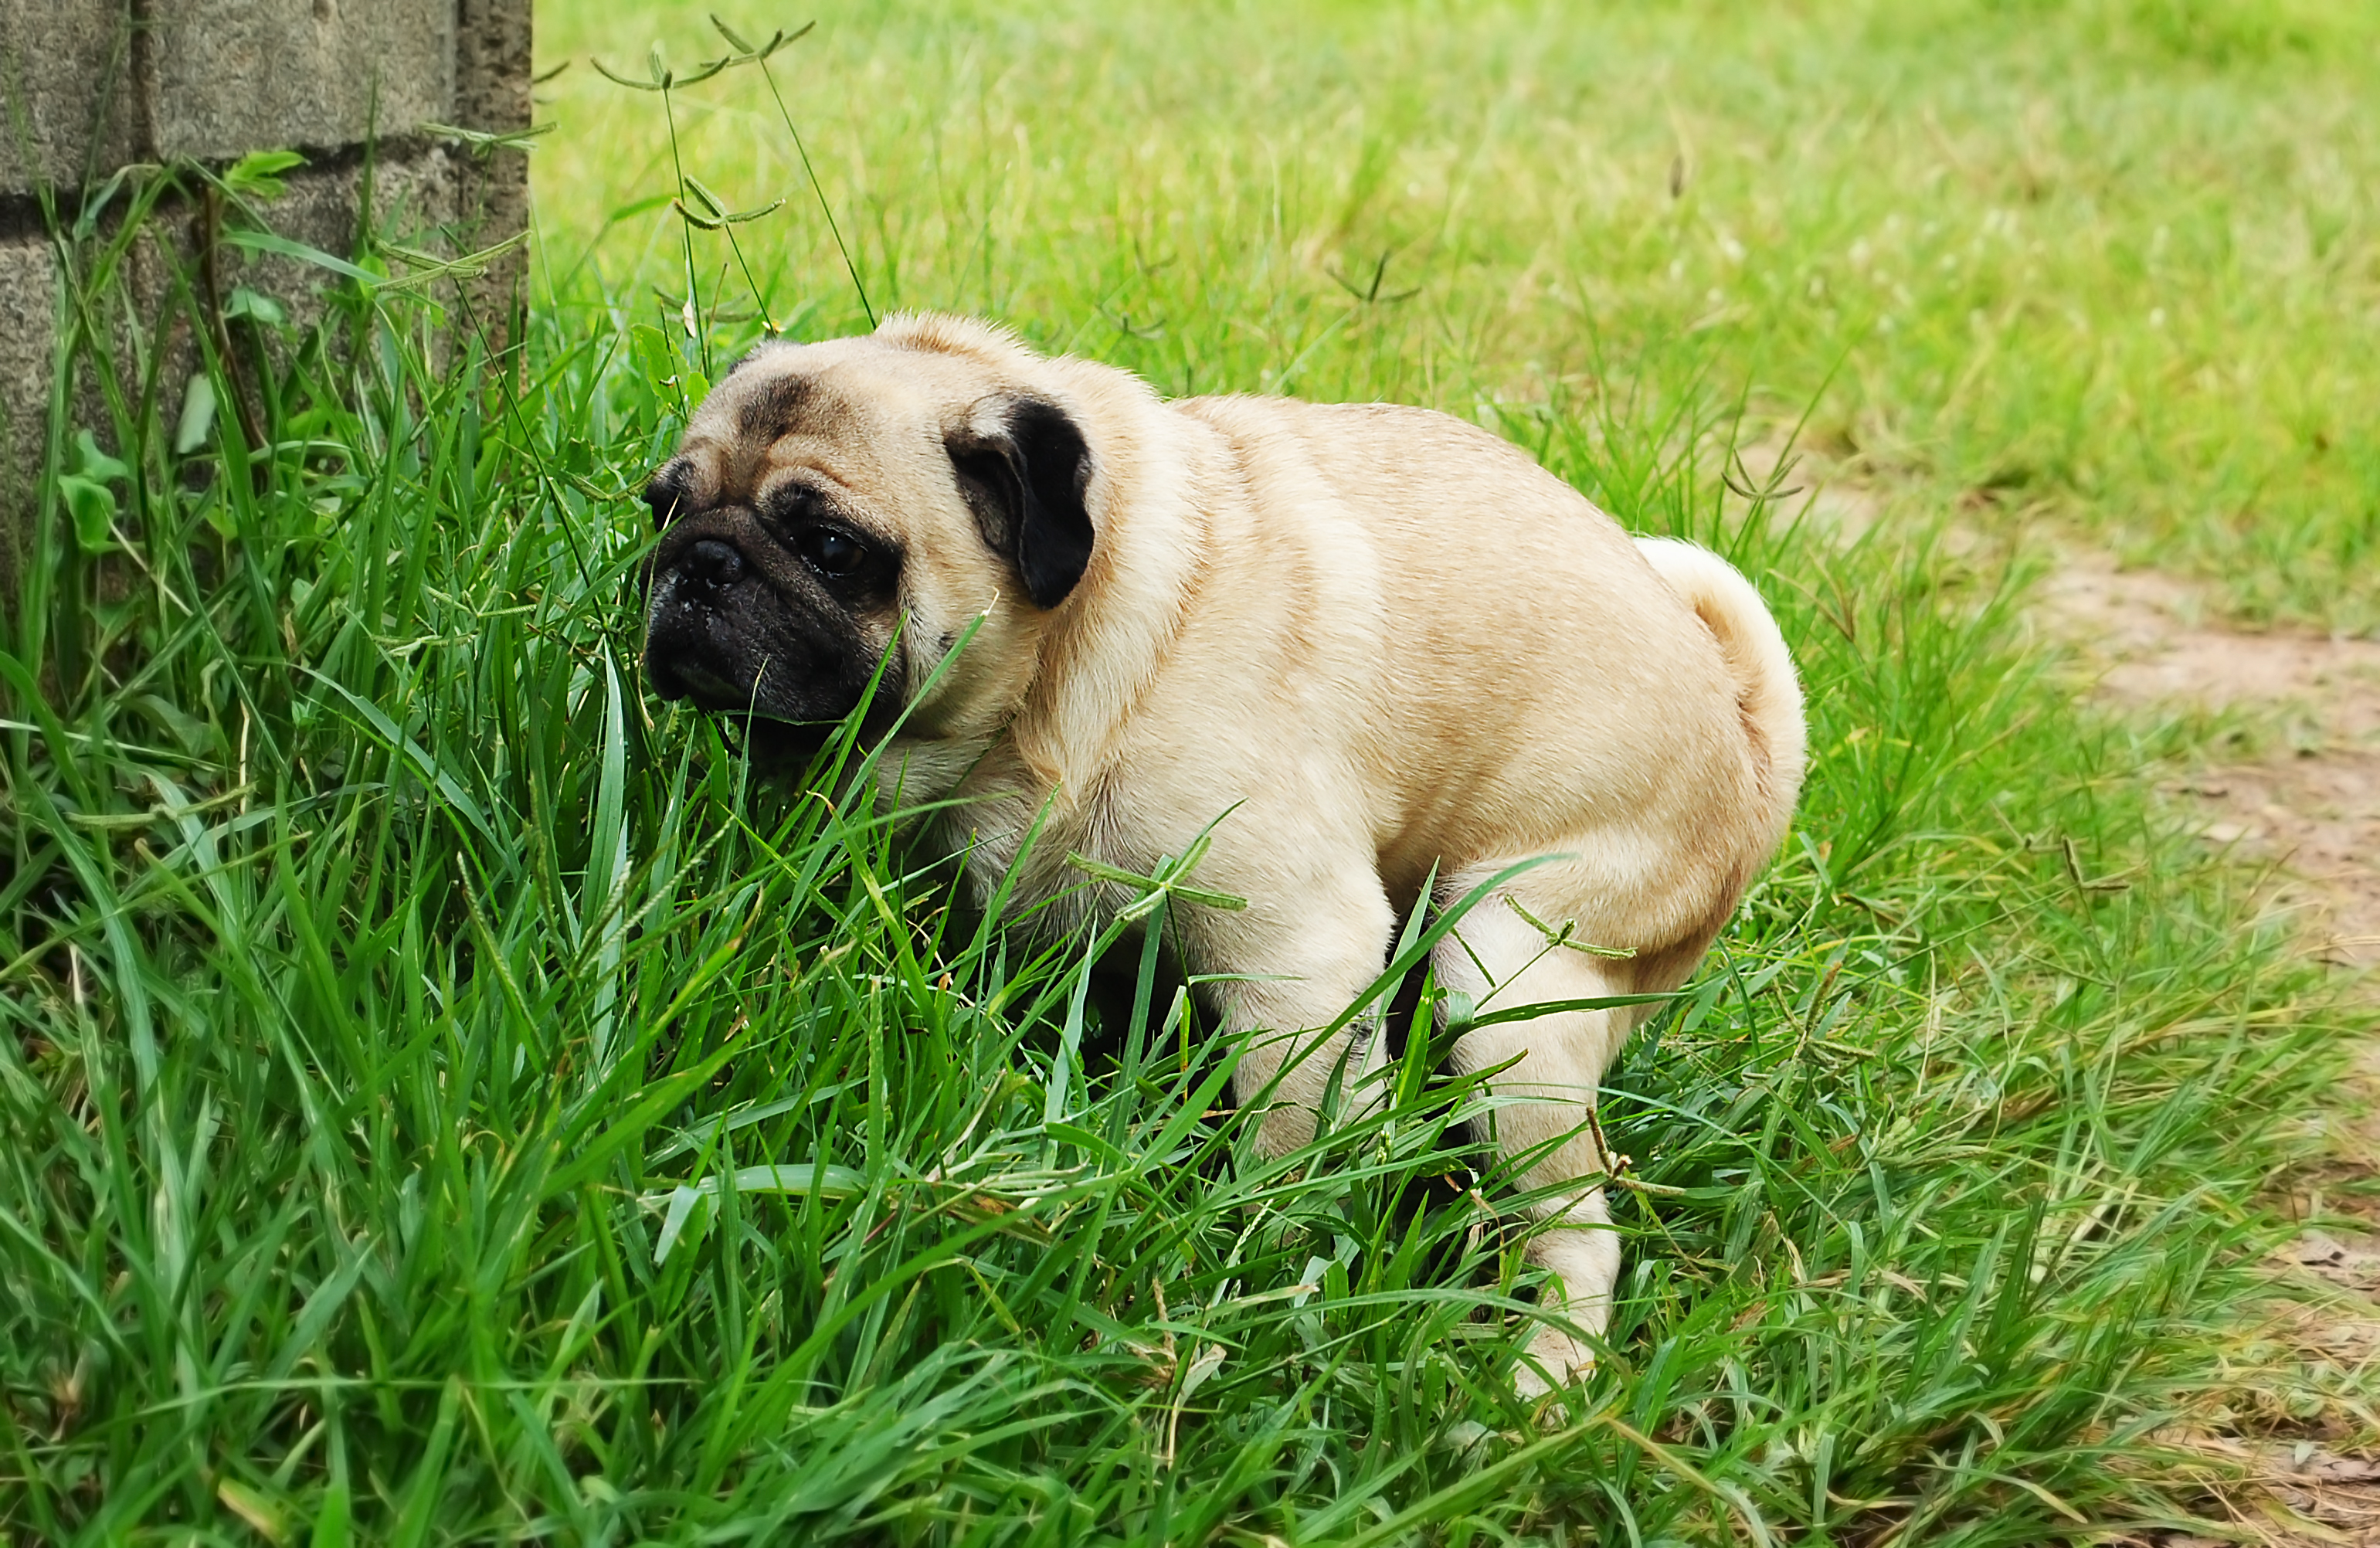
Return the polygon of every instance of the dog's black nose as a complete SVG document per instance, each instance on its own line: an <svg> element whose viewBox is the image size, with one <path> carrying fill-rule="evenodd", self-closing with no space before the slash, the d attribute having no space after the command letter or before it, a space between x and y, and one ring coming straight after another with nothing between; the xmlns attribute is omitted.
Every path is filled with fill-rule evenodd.
<svg viewBox="0 0 2380 1548"><path fill-rule="evenodd" d="M680 559L678 568L688 576L716 588L724 588L735 583L744 573L745 560L737 550L725 542L706 538L695 542Z"/></svg>

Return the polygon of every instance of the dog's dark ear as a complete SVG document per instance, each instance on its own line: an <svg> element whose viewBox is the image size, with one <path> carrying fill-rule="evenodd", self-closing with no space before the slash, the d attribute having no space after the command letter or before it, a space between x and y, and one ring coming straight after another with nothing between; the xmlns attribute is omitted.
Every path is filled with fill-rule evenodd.
<svg viewBox="0 0 2380 1548"><path fill-rule="evenodd" d="M1031 602L1044 610L1055 607L1070 594L1089 563L1095 534L1084 497L1092 468L1087 446L1076 423L1058 405L1038 398L1011 400L995 417L978 409L974 426L953 433L947 442L960 490L973 511L985 541L1012 562Z"/></svg>

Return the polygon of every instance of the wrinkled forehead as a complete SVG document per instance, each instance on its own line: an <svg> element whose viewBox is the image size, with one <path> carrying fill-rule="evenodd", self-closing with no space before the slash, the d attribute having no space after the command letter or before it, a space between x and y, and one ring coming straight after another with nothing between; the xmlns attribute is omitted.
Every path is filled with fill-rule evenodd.
<svg viewBox="0 0 2380 1548"><path fill-rule="evenodd" d="M970 404L996 388L989 373L970 363L857 338L808 345L772 344L755 351L721 381L694 415L680 448L688 480L704 502L747 500L783 469L809 466L849 488L884 490L919 465L920 454L940 454L946 429L965 416Z"/></svg>

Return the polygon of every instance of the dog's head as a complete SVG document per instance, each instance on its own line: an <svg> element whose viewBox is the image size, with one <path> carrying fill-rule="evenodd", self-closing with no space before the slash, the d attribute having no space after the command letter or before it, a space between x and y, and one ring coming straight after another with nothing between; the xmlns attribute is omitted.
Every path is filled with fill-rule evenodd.
<svg viewBox="0 0 2380 1548"><path fill-rule="evenodd" d="M1014 706L1030 684L1042 624L1082 584L1097 540L1086 497L1094 460L1076 414L1038 378L1047 364L992 330L939 319L905 319L868 337L763 345L722 380L693 417L677 454L653 478L646 496L661 536L650 560L645 665L658 693L750 720L756 752L779 761L807 758L878 683L862 734L878 734L916 698L972 624L976 634L933 690L933 720L958 731Z"/></svg>

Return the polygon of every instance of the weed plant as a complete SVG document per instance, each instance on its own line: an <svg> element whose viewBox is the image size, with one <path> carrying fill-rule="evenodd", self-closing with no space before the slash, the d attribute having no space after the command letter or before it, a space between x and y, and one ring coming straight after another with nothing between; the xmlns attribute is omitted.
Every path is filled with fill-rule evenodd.
<svg viewBox="0 0 2380 1548"><path fill-rule="evenodd" d="M768 324L812 332L900 300L979 304L976 262L889 278L892 210L848 222L852 264L783 260L831 240L802 182L749 221L682 153L704 90L794 93L799 53L670 83L637 132L679 151L653 206L613 223L666 260L555 263L519 360L493 366L450 289L396 283L375 239L329 263L320 323L251 321L235 370L194 284L127 330L132 220L61 227L65 333L42 498L0 677L0 1530L16 1541L555 1541L2040 1543L2183 1518L2192 1491L2159 1432L2237 1409L2259 1183L2302 1145L2294 1121L2335 1066L2320 984L2151 810L2121 736L2078 715L2013 624L2025 571L1957 558L1936 525L1843 545L1742 466L1745 403L1702 334L1650 333L1612 352L1605 385L1488 404L1498 424L1633 528L1714 543L1761 581L1800 657L1812 708L1814 765L1798 829L1699 979L1613 1071L1604 1108L1629 1259L1607 1360L1566 1399L1522 1402L1508 1370L1536 1313L1505 1187L1466 1137L1487 1100L1410 1038L1392 1106L1270 1162L1224 1100L1232 1061L1144 945L1011 928L957 907L952 866L827 777L808 793L758 780L711 722L651 700L638 675L640 488L711 378ZM1270 284L1190 251L1219 306L1176 305L1163 338L1212 385L1365 392L1366 358L1262 336L1232 286ZM1010 314L1039 340L1144 364L1141 335L1083 312ZM1362 338L1394 289L1360 276L1341 338ZM202 388L177 396L159 339L188 338ZM1111 947L1127 983L1102 1011L1089 968ZM2265 1421L2321 1398L2267 1377ZM232 228L268 227L270 199L249 189Z"/></svg>

